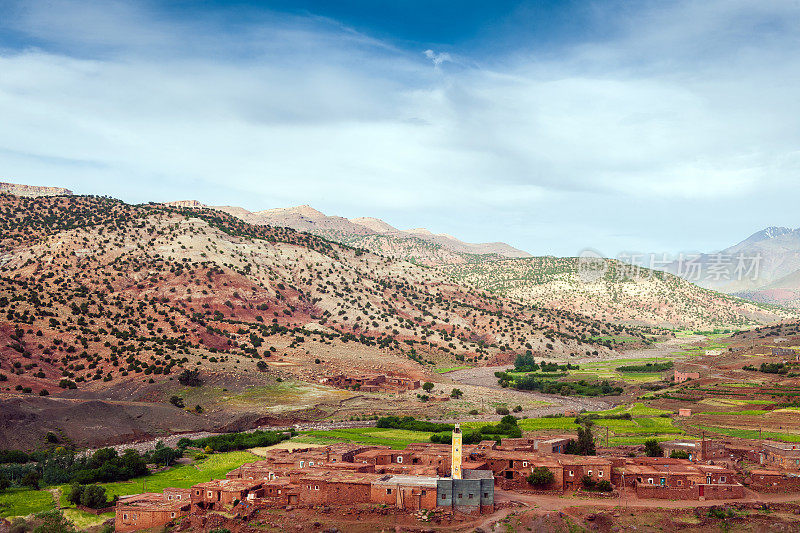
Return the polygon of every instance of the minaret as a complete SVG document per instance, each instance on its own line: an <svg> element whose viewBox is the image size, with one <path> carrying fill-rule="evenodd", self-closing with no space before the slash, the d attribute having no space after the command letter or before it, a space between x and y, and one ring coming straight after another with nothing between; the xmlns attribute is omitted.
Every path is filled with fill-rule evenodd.
<svg viewBox="0 0 800 533"><path fill-rule="evenodd" d="M451 477L454 479L462 479L462 433L459 424L455 424L452 436L452 448L451 471Z"/></svg>

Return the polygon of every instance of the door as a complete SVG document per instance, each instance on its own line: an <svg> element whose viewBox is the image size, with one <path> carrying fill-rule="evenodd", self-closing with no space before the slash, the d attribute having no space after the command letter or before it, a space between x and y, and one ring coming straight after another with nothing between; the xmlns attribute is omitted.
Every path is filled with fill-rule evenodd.
<svg viewBox="0 0 800 533"><path fill-rule="evenodd" d="M700 484L702 485L699 485L699 496L702 497L704 496L704 485Z"/></svg>

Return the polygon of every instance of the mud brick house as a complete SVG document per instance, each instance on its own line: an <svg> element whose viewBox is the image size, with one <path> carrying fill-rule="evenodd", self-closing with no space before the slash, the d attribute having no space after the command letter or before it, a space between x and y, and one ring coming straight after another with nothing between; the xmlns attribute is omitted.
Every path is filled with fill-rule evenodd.
<svg viewBox="0 0 800 533"><path fill-rule="evenodd" d="M699 379L701 375L697 372L684 372L676 370L674 372L674 382L679 384L687 381L693 379Z"/></svg>
<svg viewBox="0 0 800 533"><path fill-rule="evenodd" d="M655 458L614 459L614 468L611 482L617 486L633 488L638 498L671 499L730 499L744 497L744 487L736 481L736 471L716 465L699 465L683 459Z"/></svg>
<svg viewBox="0 0 800 533"><path fill-rule="evenodd" d="M380 475L372 474L344 472L323 472L303 476L296 482L299 486L299 502L303 504L313 504L342 505L362 503L369 503L371 499L371 489L373 482L380 478Z"/></svg>
<svg viewBox="0 0 800 533"><path fill-rule="evenodd" d="M800 471L800 444L794 443L772 442L764 442L760 457L760 464L774 469L793 471Z"/></svg>
<svg viewBox="0 0 800 533"><path fill-rule="evenodd" d="M790 492L800 492L800 474L784 472L773 470L759 470L750 471L750 488L759 492L775 493Z"/></svg>
<svg viewBox="0 0 800 533"><path fill-rule="evenodd" d="M366 392L393 391L400 392L420 388L420 381L410 378L399 376L388 376L381 374L353 375L339 374L321 379L322 383L339 388L354 389Z"/></svg>
<svg viewBox="0 0 800 533"><path fill-rule="evenodd" d="M589 456L585 457L579 456L565 456L558 459L563 469L563 490L576 490L582 486L584 477L592 480L596 482L605 481L611 482L612 466L611 461L605 458Z"/></svg>
<svg viewBox="0 0 800 533"><path fill-rule="evenodd" d="M668 458L673 454L671 453L681 451L687 453L690 461L699 461L705 458L704 442L700 441L678 440L662 442L660 444L663 451L663 457Z"/></svg>
<svg viewBox="0 0 800 533"><path fill-rule="evenodd" d="M413 511L423 509L433 509L437 507L437 477L415 476L385 475L372 483L371 490L371 499L372 503L389 505L401 509Z"/></svg>
<svg viewBox="0 0 800 533"><path fill-rule="evenodd" d="M264 479L230 479L226 478L198 484L191 487L191 503L193 509L204 510L231 510L238 502L254 499L259 490L263 488Z"/></svg>
<svg viewBox="0 0 800 533"><path fill-rule="evenodd" d="M115 508L115 531L122 532L135 531L143 529L161 527L175 519L187 516L190 512L190 498L189 489L168 488L161 493L146 493L120 498Z"/></svg>
<svg viewBox="0 0 800 533"><path fill-rule="evenodd" d="M563 485L563 478L562 467L557 461L528 452L498 450L494 450L481 456L475 454L469 458L474 461L478 458L486 465L486 469L492 472L498 486L504 489L524 488L528 487L527 478L536 466L545 466L553 473L556 481L552 488L559 491Z"/></svg>

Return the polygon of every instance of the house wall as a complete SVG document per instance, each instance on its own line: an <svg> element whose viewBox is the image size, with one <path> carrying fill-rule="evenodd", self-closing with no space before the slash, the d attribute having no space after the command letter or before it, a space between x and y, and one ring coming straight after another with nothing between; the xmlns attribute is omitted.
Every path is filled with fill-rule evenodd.
<svg viewBox="0 0 800 533"><path fill-rule="evenodd" d="M800 476L788 476L778 473L772 475L752 474L750 488L759 492L767 493L800 492Z"/></svg>
<svg viewBox="0 0 800 533"><path fill-rule="evenodd" d="M172 510L164 510L152 511L132 506L117 506L115 514L115 531L120 532L125 532L164 526L172 520L178 518L188 515L189 511L189 504Z"/></svg>
<svg viewBox="0 0 800 533"><path fill-rule="evenodd" d="M316 504L341 505L370 502L371 496L371 483L368 481L333 481L308 479L309 480L301 480L299 486L299 499L302 504Z"/></svg>

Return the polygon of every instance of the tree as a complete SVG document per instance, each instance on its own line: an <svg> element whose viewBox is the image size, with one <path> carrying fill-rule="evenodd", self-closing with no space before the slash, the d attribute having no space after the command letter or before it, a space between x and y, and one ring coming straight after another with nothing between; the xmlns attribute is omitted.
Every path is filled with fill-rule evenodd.
<svg viewBox="0 0 800 533"><path fill-rule="evenodd" d="M461 390L457 388L453 388L450 394L451 397L457 399L461 398L463 396L463 392Z"/></svg>
<svg viewBox="0 0 800 533"><path fill-rule="evenodd" d="M197 387L202 385L203 383L199 376L199 370L193 370L185 369L178 377L178 379L181 384L186 386Z"/></svg>
<svg viewBox="0 0 800 533"><path fill-rule="evenodd" d="M645 452L648 457L660 457L664 454L661 447L656 439L647 439L644 444L645 448Z"/></svg>
<svg viewBox="0 0 800 533"><path fill-rule="evenodd" d="M38 490L41 477L35 470L31 470L24 475L20 481L20 484L23 486Z"/></svg>
<svg viewBox="0 0 800 533"><path fill-rule="evenodd" d="M688 459L691 457L690 456L688 452L684 450L672 450L670 453L670 458L684 459Z"/></svg>
<svg viewBox="0 0 800 533"><path fill-rule="evenodd" d="M588 425L585 427L579 427L577 431L577 447L581 455L588 456L592 456L596 455L596 450L593 436L590 428Z"/></svg>
<svg viewBox="0 0 800 533"><path fill-rule="evenodd" d="M179 408L184 408L185 406L183 399L180 396L174 395L170 398L170 403L175 406Z"/></svg>
<svg viewBox="0 0 800 533"><path fill-rule="evenodd" d="M545 488L551 485L555 480L554 474L546 467L541 466L534 468L530 475L526 478L528 483L532 486L539 488Z"/></svg>
<svg viewBox="0 0 800 533"><path fill-rule="evenodd" d="M258 361L257 365L256 365L259 371L263 372L267 370L268 366L266 362L262 361Z"/></svg>
<svg viewBox="0 0 800 533"><path fill-rule="evenodd" d="M42 522L33 530L33 533L75 533L74 524L63 516L64 515L58 510L53 510L37 514L35 517Z"/></svg>
<svg viewBox="0 0 800 533"><path fill-rule="evenodd" d="M8 478L5 474L0 474L0 493L4 492L5 490L9 488L10 484L10 480Z"/></svg>
<svg viewBox="0 0 800 533"><path fill-rule="evenodd" d="M434 388L434 384L431 382L425 382L422 386L423 390L427 392L432 392L430 391Z"/></svg>

